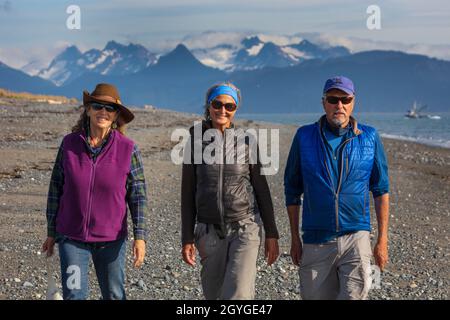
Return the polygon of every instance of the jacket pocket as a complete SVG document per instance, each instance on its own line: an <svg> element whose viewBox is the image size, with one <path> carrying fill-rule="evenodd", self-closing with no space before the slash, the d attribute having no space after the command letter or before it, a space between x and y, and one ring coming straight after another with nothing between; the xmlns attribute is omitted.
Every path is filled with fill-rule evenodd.
<svg viewBox="0 0 450 320"><path fill-rule="evenodd" d="M248 192L249 192L246 186L247 185L243 183L233 184L235 183L227 185L224 189L224 193L223 196L225 207L232 212L242 212L248 210L250 198Z"/></svg>

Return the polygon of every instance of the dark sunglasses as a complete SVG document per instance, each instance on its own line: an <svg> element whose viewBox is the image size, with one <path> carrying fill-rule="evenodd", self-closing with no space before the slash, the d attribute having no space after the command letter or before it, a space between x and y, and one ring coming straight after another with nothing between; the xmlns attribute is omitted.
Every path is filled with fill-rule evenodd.
<svg viewBox="0 0 450 320"><path fill-rule="evenodd" d="M326 96L325 98L328 103L333 104L338 104L338 103L340 100L342 104L348 104L352 102L354 97L352 96L336 97L338 96Z"/></svg>
<svg viewBox="0 0 450 320"><path fill-rule="evenodd" d="M213 100L211 103L212 108L219 110L224 106L227 111L231 112L236 110L237 108L236 104L232 103L225 103L225 104L217 100Z"/></svg>
<svg viewBox="0 0 450 320"><path fill-rule="evenodd" d="M112 112L116 112L118 109L116 106L112 105L97 103L90 103L91 108L96 111L99 111L104 108L106 111L112 113Z"/></svg>

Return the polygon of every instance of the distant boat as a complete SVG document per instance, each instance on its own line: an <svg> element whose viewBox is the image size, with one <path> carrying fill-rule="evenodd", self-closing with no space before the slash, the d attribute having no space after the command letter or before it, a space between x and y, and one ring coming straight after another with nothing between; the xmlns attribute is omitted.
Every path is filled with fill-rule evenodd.
<svg viewBox="0 0 450 320"><path fill-rule="evenodd" d="M441 117L437 115L432 115L420 113L423 112L421 111L427 108L427 105L423 105L419 107L418 107L416 102L414 102L412 107L410 110L409 109L405 115L406 118L415 119L426 118L430 119L437 120L441 119Z"/></svg>

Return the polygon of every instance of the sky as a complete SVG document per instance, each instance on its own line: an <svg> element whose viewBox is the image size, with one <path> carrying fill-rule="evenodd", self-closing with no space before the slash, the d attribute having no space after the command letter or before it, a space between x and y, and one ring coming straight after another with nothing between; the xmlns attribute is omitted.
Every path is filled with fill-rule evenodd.
<svg viewBox="0 0 450 320"><path fill-rule="evenodd" d="M139 43L156 52L166 49L190 35L198 34L206 31L267 33L277 35L291 35L299 33L316 33L322 37L340 44L345 43L349 46L364 45L372 49L378 47L383 48L383 44L398 45L399 49L413 47L435 56L450 59L450 1L446 0L341 0L229 0L225 1L205 0L127 0L90 1L82 0L0 0L0 61L17 68L34 60L48 62L67 45L76 44L82 51L93 48L103 48L110 39L123 43ZM69 30L65 24L70 15L66 11L70 4L80 6L81 24L80 30ZM376 5L380 8L381 30L370 30L366 27L369 15L366 11L370 5Z"/></svg>

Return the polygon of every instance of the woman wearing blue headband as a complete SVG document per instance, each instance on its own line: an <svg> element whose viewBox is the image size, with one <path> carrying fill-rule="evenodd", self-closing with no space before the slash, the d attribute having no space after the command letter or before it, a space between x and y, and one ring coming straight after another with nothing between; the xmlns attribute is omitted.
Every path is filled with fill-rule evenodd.
<svg viewBox="0 0 450 320"><path fill-rule="evenodd" d="M199 251L202 266L201 279L205 299L253 299L255 292L256 264L258 253L262 240L262 228L265 232L265 255L269 266L278 258L278 235L270 192L265 176L261 174L261 165L258 158L257 163L251 164L249 160L249 141L245 139L245 161L237 164L226 161L207 165L203 159L201 164L194 164L193 160L183 165L182 184L182 250L183 260L194 267L196 258L196 250ZM202 136L209 129L217 130L226 140L230 131L235 128L232 121L241 101L240 91L232 83L221 83L210 88L207 92L205 102L205 119L202 124ZM234 148L230 148L224 142L224 160L232 149L237 150L238 139L234 139ZM191 127L191 155L194 155L194 127ZM202 141L202 152L215 141Z"/></svg>

